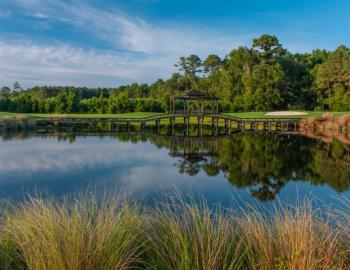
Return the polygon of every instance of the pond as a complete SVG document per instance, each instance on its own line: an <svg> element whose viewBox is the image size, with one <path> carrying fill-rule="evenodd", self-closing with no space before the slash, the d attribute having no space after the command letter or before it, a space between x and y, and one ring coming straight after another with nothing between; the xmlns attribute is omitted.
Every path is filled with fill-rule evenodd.
<svg viewBox="0 0 350 270"><path fill-rule="evenodd" d="M350 198L350 146L336 140L327 143L298 134L266 133L235 133L230 135L192 134L159 134L148 132L142 134L138 132L96 133L78 133L67 132L54 134L3 134L0 143L0 199L4 200L21 201L31 195L61 199L74 194L92 191L99 196L120 191L133 198L152 204L161 199L166 194L177 192L191 196L195 199L204 199L211 205L219 204L226 207L258 204L269 205L279 202L293 203L310 196L328 204L336 203L339 198Z"/></svg>

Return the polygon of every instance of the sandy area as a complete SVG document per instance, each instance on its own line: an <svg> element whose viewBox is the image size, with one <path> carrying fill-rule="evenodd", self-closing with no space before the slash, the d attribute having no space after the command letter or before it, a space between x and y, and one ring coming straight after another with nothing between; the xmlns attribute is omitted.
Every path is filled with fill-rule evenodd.
<svg viewBox="0 0 350 270"><path fill-rule="evenodd" d="M293 116L304 115L309 114L305 112L291 111L276 111L274 112L269 112L264 115L269 116Z"/></svg>

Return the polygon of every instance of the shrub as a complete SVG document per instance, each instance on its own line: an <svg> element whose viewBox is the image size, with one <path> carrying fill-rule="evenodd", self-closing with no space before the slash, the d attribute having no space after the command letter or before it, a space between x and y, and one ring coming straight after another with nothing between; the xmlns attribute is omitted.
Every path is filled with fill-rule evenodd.
<svg viewBox="0 0 350 270"><path fill-rule="evenodd" d="M350 122L350 114L346 115L344 115L338 118L340 119L337 120L337 124L343 127L348 127Z"/></svg>
<svg viewBox="0 0 350 270"><path fill-rule="evenodd" d="M16 114L16 120L18 121L22 121L26 120L26 116L22 114L18 114L17 116Z"/></svg>
<svg viewBox="0 0 350 270"><path fill-rule="evenodd" d="M322 115L320 120L323 121L329 122L333 122L334 121L334 117L333 114L326 112L328 113L325 113Z"/></svg>

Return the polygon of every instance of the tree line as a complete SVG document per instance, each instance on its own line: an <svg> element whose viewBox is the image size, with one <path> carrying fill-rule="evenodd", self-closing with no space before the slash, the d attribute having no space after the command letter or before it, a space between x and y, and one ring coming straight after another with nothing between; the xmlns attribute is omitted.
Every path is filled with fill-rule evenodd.
<svg viewBox="0 0 350 270"><path fill-rule="evenodd" d="M267 111L281 109L321 110L344 111L350 110L350 49L345 46L340 46L334 51L321 50L317 49L309 53L293 53L286 50L275 36L263 35L253 41L251 47L243 46L232 50L223 59L213 53L203 60L196 55L180 57L176 66L179 70L166 80L160 79L151 84L141 84L135 83L114 88L59 87L55 86L39 86L23 90L18 82L14 83L13 88L3 87L0 91L0 111L43 113L109 113L143 111L166 112L169 108L169 96L179 95L190 89L197 89L212 95L220 97L220 110L237 112L242 111Z"/></svg>

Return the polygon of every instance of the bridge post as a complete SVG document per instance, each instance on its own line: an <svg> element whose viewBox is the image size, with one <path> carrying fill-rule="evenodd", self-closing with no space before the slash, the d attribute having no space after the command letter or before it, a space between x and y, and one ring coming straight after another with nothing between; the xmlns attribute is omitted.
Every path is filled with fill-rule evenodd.
<svg viewBox="0 0 350 270"><path fill-rule="evenodd" d="M276 121L275 123L276 127L276 131L281 131L282 129L282 125L281 121Z"/></svg>
<svg viewBox="0 0 350 270"><path fill-rule="evenodd" d="M155 122L156 122L157 133L160 133L160 120L156 120Z"/></svg>
<svg viewBox="0 0 350 270"><path fill-rule="evenodd" d="M126 124L127 124L127 132L129 132L130 128L130 122L128 120Z"/></svg>
<svg viewBox="0 0 350 270"><path fill-rule="evenodd" d="M228 121L228 132L229 136L231 134L231 130L232 122L230 118Z"/></svg>
<svg viewBox="0 0 350 270"><path fill-rule="evenodd" d="M263 123L263 130L266 131L268 130L268 124L265 120Z"/></svg>
<svg viewBox="0 0 350 270"><path fill-rule="evenodd" d="M175 116L172 117L172 116L169 118L170 121L171 133L173 137L175 133Z"/></svg>
<svg viewBox="0 0 350 270"><path fill-rule="evenodd" d="M175 114L172 118L171 116L171 125L174 130L175 128L176 117Z"/></svg>

